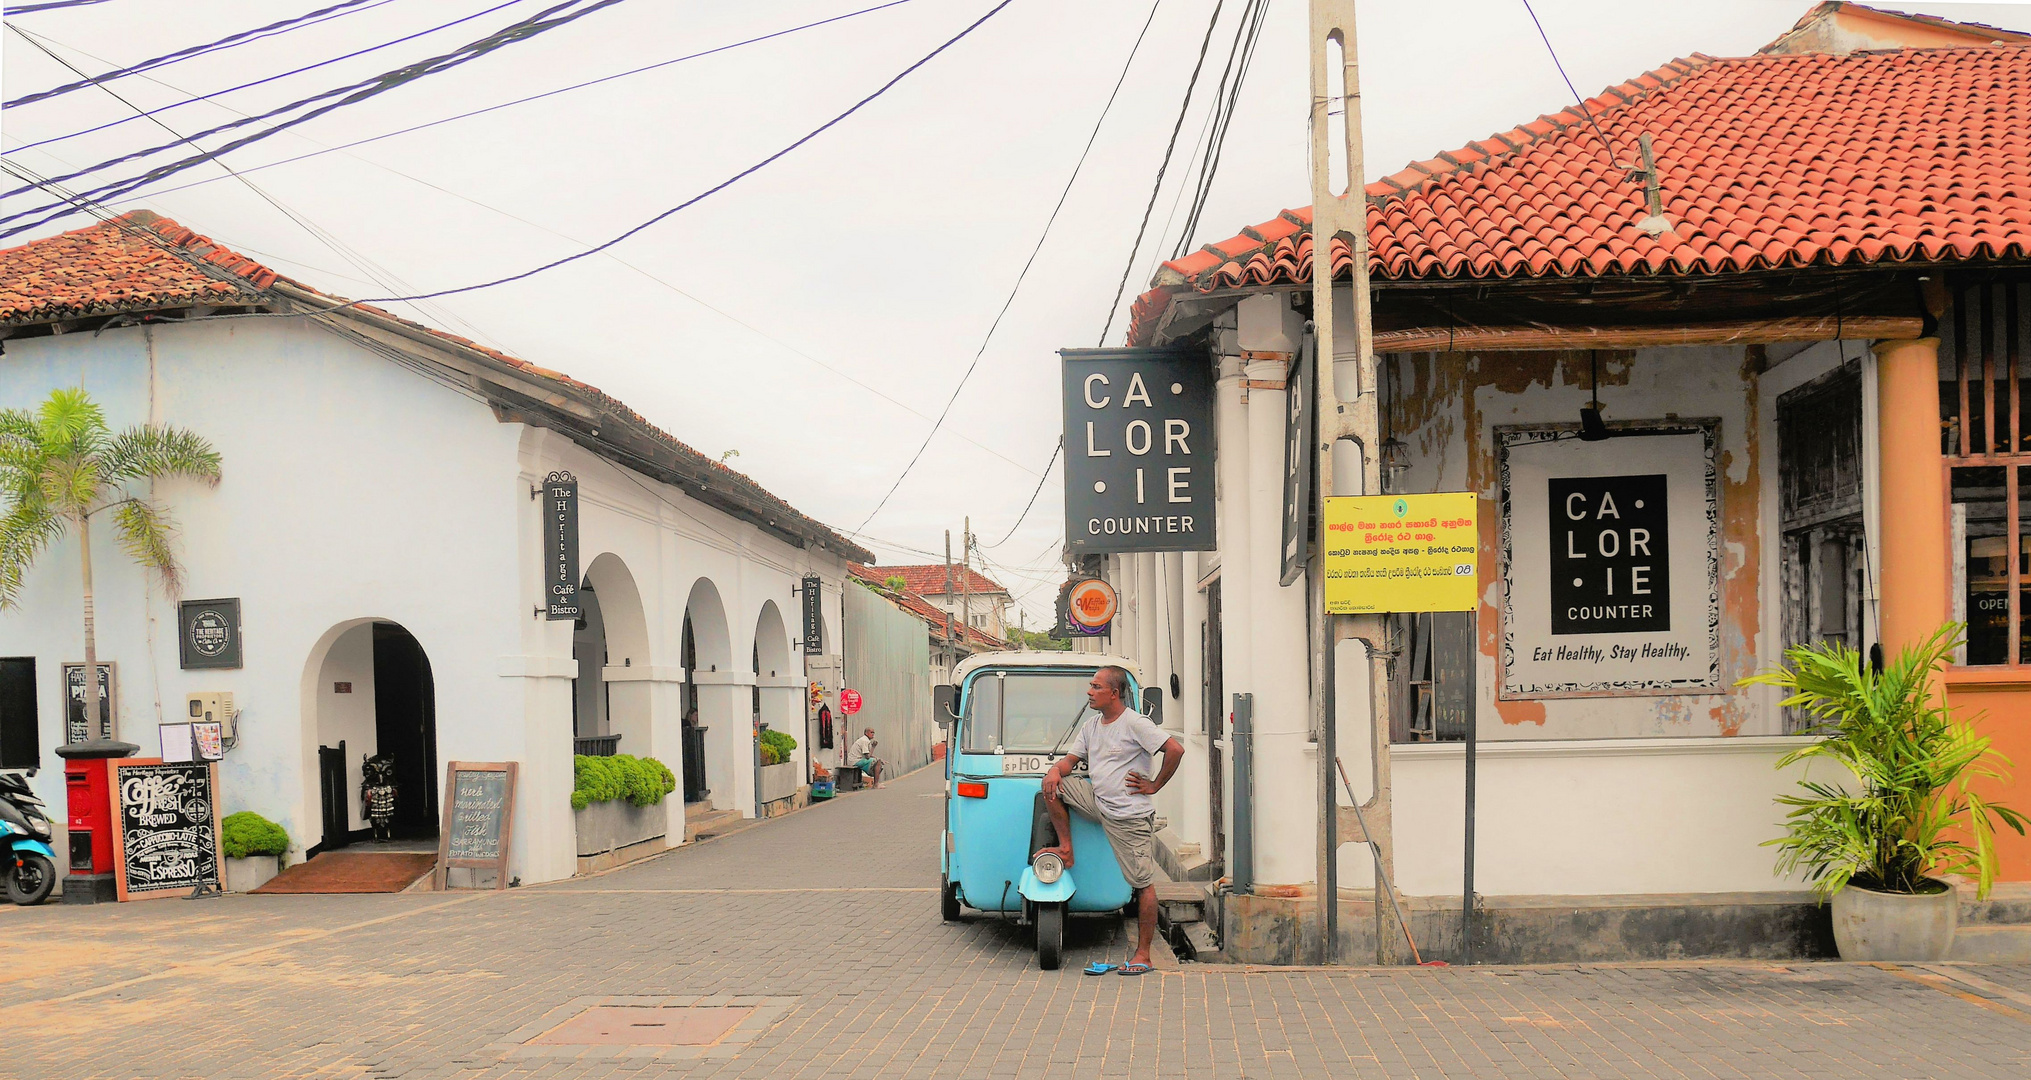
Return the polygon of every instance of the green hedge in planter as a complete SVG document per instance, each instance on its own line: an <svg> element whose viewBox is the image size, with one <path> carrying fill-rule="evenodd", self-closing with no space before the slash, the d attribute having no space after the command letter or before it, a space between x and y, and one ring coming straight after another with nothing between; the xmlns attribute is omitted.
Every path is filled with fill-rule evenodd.
<svg viewBox="0 0 2031 1080"><path fill-rule="evenodd" d="M625 799L639 808L655 805L676 788L676 778L669 768L655 758L618 754L610 756L577 755L574 762L575 784L570 803L575 810L583 809L591 803Z"/></svg>
<svg viewBox="0 0 2031 1080"><path fill-rule="evenodd" d="M798 744L796 740L787 733L764 727L759 735L764 765L777 764L792 760L792 755Z"/></svg>
<svg viewBox="0 0 2031 1080"><path fill-rule="evenodd" d="M290 842L285 830L275 823L253 811L239 811L222 819L222 845L225 855L230 858L244 858L257 855L283 855L289 848Z"/></svg>

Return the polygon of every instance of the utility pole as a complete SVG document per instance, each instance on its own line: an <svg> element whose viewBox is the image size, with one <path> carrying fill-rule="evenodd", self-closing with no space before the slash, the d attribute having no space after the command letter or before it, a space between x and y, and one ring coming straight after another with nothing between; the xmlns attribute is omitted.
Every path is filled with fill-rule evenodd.
<svg viewBox="0 0 2031 1080"><path fill-rule="evenodd" d="M945 594L946 599L944 635L944 645L946 676L948 680L952 677L956 659L952 637L952 613L949 606L953 585L953 574L950 556L950 534L947 528L944 535L945 541L944 550Z"/></svg>
<svg viewBox="0 0 2031 1080"><path fill-rule="evenodd" d="M1313 197L1312 314L1316 368L1317 461L1314 472L1319 495L1380 493L1380 424L1369 283L1355 0L1310 0L1311 188ZM1313 702L1313 725L1318 741L1318 883L1323 963L1337 962L1339 811L1336 798L1335 665L1340 641L1364 641L1370 668L1370 730L1355 734L1368 739L1372 748L1374 795L1362 808L1381 856L1374 897L1376 962L1387 963L1394 951L1382 878L1394 874L1387 719L1389 703L1383 616L1335 616L1324 613L1324 542L1314 545L1310 561L1312 670L1320 673ZM1334 239L1347 241L1351 250L1351 313L1354 324L1354 397L1343 403L1338 392L1332 248ZM1332 448L1346 438L1358 453L1358 476L1335 478ZM1329 119L1337 107L1344 124L1341 145L1334 147ZM1342 86L1336 95L1332 85L1336 65ZM1345 191L1334 191L1336 174L1344 179Z"/></svg>
<svg viewBox="0 0 2031 1080"><path fill-rule="evenodd" d="M970 531L970 515L963 518L962 545L962 572L960 578L961 634L966 634L970 625L970 605L969 586L971 574L970 562L972 546L972 535Z"/></svg>

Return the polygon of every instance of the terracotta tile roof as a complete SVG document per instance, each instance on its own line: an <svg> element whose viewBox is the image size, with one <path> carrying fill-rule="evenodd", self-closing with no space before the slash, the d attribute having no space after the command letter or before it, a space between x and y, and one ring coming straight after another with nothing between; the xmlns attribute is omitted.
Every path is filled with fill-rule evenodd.
<svg viewBox="0 0 2031 1080"><path fill-rule="evenodd" d="M343 300L288 278L169 219L141 209L89 227L0 250L0 327L195 306L279 305L289 288L338 303ZM801 513L747 476L691 448L597 388L558 372L366 304L344 309L400 324L434 340L483 355L503 366L571 388L590 404L655 443L688 473L707 477L701 488L718 486L738 494L744 511L764 524L792 523L847 559L872 557L872 553Z"/></svg>
<svg viewBox="0 0 2031 1080"><path fill-rule="evenodd" d="M118 218L119 225L103 223L0 251L0 326L192 305L238 305L258 302L277 277L275 272L169 220L147 211L136 211Z"/></svg>
<svg viewBox="0 0 2031 1080"><path fill-rule="evenodd" d="M946 567L942 564L916 565L868 567L870 571L884 576L873 580L884 580L888 576L902 576L910 592L927 596L946 594ZM1008 593L1007 588L977 571L966 570L965 591L974 594ZM961 587L961 567L954 566L952 570L951 592L956 595Z"/></svg>
<svg viewBox="0 0 2031 1080"><path fill-rule="evenodd" d="M873 567L851 562L848 569L851 575L881 587L878 591L898 607L924 621L932 627L935 634L942 636L948 624L948 613L912 590L892 591L886 587L887 578L895 576L893 567ZM955 617L951 617L949 624L956 631L961 643L971 648L982 650L1006 649L1009 642L962 623Z"/></svg>
<svg viewBox="0 0 2031 1080"><path fill-rule="evenodd" d="M1653 135L1669 230L1654 238L1636 227L1646 215L1643 184L1611 161L1577 105L1405 169L1366 186L1371 273L1378 281L1713 274L1795 267L2031 257L2031 45L2008 45L1718 59L1696 54L1604 91L1585 106L1613 144L1616 163L1636 161L1638 135ZM1147 342L1174 295L1311 280L1311 212L1297 209L1164 266L1132 311L1129 342ZM1352 274L1349 246L1335 239L1331 254L1336 276Z"/></svg>

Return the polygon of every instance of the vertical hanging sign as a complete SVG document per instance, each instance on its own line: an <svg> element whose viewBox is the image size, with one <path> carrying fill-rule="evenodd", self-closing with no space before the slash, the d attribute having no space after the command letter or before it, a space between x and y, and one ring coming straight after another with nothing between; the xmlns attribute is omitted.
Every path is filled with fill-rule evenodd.
<svg viewBox="0 0 2031 1080"><path fill-rule="evenodd" d="M541 495L544 517L546 620L578 619L582 612L576 597L580 582L578 532L578 485L574 474L566 471L554 471L546 477Z"/></svg>
<svg viewBox="0 0 2031 1080"><path fill-rule="evenodd" d="M806 575L802 580L800 591L803 618L802 637L802 647L804 655L811 656L821 655L823 643L823 628L821 604L822 598L822 581L817 575Z"/></svg>
<svg viewBox="0 0 2031 1080"><path fill-rule="evenodd" d="M1299 361L1291 369L1288 377L1283 496L1283 517L1280 586L1290 586L1303 574L1308 560L1311 536L1312 488L1315 418L1313 378L1316 366L1314 337L1307 333L1302 344Z"/></svg>

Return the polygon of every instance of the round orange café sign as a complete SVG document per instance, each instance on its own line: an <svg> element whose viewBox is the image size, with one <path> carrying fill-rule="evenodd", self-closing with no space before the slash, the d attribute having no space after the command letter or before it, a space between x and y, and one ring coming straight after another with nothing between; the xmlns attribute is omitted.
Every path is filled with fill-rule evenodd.
<svg viewBox="0 0 2031 1080"><path fill-rule="evenodd" d="M1118 601L1116 591L1102 579L1086 579L1073 584L1068 596L1068 611L1073 621L1086 628L1095 630L1105 627L1111 620L1117 609Z"/></svg>

